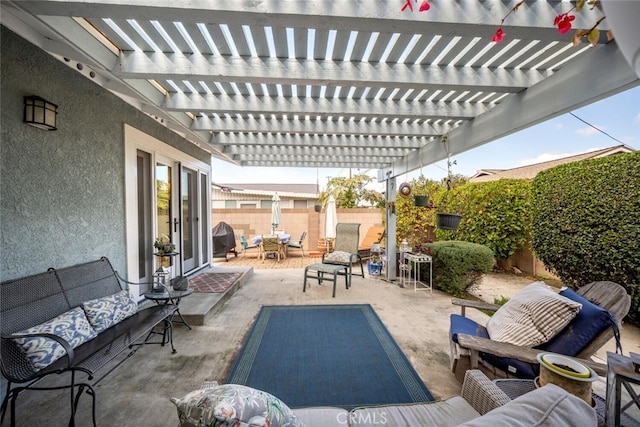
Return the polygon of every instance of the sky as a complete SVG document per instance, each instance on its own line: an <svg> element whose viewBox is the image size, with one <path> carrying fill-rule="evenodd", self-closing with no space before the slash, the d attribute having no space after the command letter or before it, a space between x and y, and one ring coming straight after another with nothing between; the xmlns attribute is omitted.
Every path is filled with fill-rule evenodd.
<svg viewBox="0 0 640 427"><path fill-rule="evenodd" d="M471 176L481 169L508 169L551 160L622 144L640 151L640 86L631 89L571 112L579 118L566 114L452 157L451 173ZM349 169L240 167L214 158L213 163L213 183L292 183L319 184L322 190L330 177L349 177ZM421 175L438 181L447 176L447 164L444 160L398 177L397 183L408 181ZM377 170L362 171L376 178L373 188L383 192L384 183L377 183ZM355 169L350 172L354 175L361 171Z"/></svg>

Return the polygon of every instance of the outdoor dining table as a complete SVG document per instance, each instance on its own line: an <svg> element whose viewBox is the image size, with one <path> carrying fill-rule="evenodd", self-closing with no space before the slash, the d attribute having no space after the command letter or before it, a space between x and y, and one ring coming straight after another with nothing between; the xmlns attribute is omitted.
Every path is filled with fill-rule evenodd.
<svg viewBox="0 0 640 427"><path fill-rule="evenodd" d="M287 244L291 239L291 235L282 233L278 235L281 244ZM262 235L257 235L252 238L253 243L259 245L262 241ZM271 234L266 234L269 235Z"/></svg>
<svg viewBox="0 0 640 427"><path fill-rule="evenodd" d="M291 240L291 235L289 234L282 233L277 235L279 238L281 254L286 258L287 254L287 250L286 252L288 242ZM263 235L253 236L252 240L254 244L259 245L261 244ZM265 234L268 236L271 234Z"/></svg>

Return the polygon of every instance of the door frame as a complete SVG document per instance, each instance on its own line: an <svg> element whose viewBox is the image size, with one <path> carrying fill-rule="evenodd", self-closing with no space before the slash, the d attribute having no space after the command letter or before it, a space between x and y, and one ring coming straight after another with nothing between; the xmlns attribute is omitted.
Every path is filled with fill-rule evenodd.
<svg viewBox="0 0 640 427"><path fill-rule="evenodd" d="M157 230L155 211L156 192L155 187L155 167L158 157L171 160L198 172L205 175L207 188L204 192L199 188L198 200L205 196L206 200L199 200L199 207L205 208L207 212L211 212L211 180L212 166L185 153L125 123L124 128L125 166L125 218L126 260L126 279L136 283L139 271L138 266L138 214L137 181L137 152L140 150L151 154L152 184L152 230ZM201 260L195 271L211 263L211 250L209 246L205 260ZM199 222L204 230L211 230L211 215L208 215ZM131 285L131 292L134 297L142 298L141 286ZM153 258L150 262L154 267L156 263ZM153 239L148 244L153 246Z"/></svg>

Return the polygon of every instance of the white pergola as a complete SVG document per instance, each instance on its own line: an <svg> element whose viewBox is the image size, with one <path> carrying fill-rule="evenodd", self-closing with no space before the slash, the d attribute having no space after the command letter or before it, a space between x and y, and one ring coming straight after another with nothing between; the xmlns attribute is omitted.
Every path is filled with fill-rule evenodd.
<svg viewBox="0 0 640 427"><path fill-rule="evenodd" d="M571 45L570 34L560 34L553 25L554 17L572 7L568 1L534 1L525 3L505 21L506 38L500 43L490 42L501 20L518 1L478 0L432 0L429 12L401 10L406 0L62 0L2 0L1 23L38 46L80 72L219 158L244 166L356 168L378 170L381 182L520 130L637 85L638 77L620 54L615 42L606 41L607 20L601 24L602 34L597 47ZM603 13L597 9L577 13L574 28L590 28Z"/></svg>
<svg viewBox="0 0 640 427"><path fill-rule="evenodd" d="M478 146L638 85L640 81L614 42L606 41L607 19L600 25L601 37L596 46L571 44L570 34L559 34L553 18L573 7L570 1L543 0L526 2L504 22L505 39L500 43L490 41L500 24L518 0L432 0L429 12L416 12L420 2L411 0L415 11L402 10L405 0L2 0L0 23L199 146L209 150L213 156L244 166L353 168L378 170L378 181L385 181L387 201L395 200L397 176ZM578 12L572 27L588 29L603 15L599 9ZM389 259L395 259L395 214L387 208L387 244ZM638 19L621 13L635 29ZM390 263L387 274L395 278L395 263ZM626 0L604 0L610 4Z"/></svg>

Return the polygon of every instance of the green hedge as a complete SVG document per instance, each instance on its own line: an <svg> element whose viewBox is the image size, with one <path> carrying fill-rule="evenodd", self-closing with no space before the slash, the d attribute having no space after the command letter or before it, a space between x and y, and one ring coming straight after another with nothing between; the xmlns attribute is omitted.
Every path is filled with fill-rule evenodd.
<svg viewBox="0 0 640 427"><path fill-rule="evenodd" d="M425 253L430 249L433 259L433 287L458 297L470 287L479 283L482 273L487 273L492 270L494 263L494 258L492 250L485 246L469 242L459 241L440 241L421 245L418 249ZM428 277L428 265L423 265L421 272L422 277Z"/></svg>
<svg viewBox="0 0 640 427"><path fill-rule="evenodd" d="M629 154L622 154L562 165L539 173L532 183L532 213L533 247L536 254L564 283L579 287L594 281L609 280L622 284L632 296L632 306L628 318L637 323L640 317L640 152Z"/></svg>
<svg viewBox="0 0 640 427"><path fill-rule="evenodd" d="M467 184L448 191L444 190L434 194L434 204L438 207L433 214L434 218L437 212L451 212L463 215L460 226L455 230L444 230L436 229L437 240L461 240L486 245L491 249L497 259L506 259L522 248L531 239L530 224L531 200L530 195L530 181L520 179L502 179L497 181Z"/></svg>

